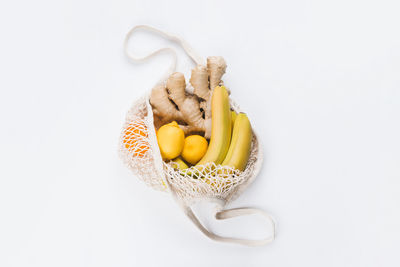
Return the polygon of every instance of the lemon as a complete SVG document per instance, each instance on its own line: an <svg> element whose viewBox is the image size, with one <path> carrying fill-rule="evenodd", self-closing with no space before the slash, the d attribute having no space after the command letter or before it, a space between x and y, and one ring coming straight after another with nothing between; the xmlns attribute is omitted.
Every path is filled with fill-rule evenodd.
<svg viewBox="0 0 400 267"><path fill-rule="evenodd" d="M207 140L203 137L199 135L192 135L185 138L184 143L182 154L183 159L190 163L194 165L195 164L203 157L207 150L208 146Z"/></svg>
<svg viewBox="0 0 400 267"><path fill-rule="evenodd" d="M185 137L182 129L178 125L174 120L173 122L164 125L158 129L157 134L157 139L161 154L163 158L168 160L173 159L177 157L181 154L184 144Z"/></svg>

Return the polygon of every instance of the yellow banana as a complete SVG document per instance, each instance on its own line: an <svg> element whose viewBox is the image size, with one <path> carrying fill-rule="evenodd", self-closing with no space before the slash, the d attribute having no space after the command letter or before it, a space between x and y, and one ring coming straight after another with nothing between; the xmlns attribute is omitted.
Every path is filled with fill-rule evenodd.
<svg viewBox="0 0 400 267"><path fill-rule="evenodd" d="M188 168L188 165L179 157L178 157L172 161L175 163L172 164L173 168L181 170L184 170Z"/></svg>
<svg viewBox="0 0 400 267"><path fill-rule="evenodd" d="M228 150L231 139L231 126L232 128L230 105L229 100L229 96L227 90L224 86L217 86L213 91L211 102L211 125L212 123L210 143L207 150L203 158L198 162L196 166L205 164L210 162L214 162L216 164L220 164L224 159Z"/></svg>
<svg viewBox="0 0 400 267"><path fill-rule="evenodd" d="M231 119L232 123L232 129L233 131L233 127L236 117L237 117L237 113L236 112L232 110L231 112L232 120Z"/></svg>
<svg viewBox="0 0 400 267"><path fill-rule="evenodd" d="M251 125L247 116L245 113L239 113L236 118L235 121L232 136L232 140L228 151L226 157L221 165L225 165L233 167L242 171L244 170L247 164L249 157L251 148L252 136L252 132Z"/></svg>

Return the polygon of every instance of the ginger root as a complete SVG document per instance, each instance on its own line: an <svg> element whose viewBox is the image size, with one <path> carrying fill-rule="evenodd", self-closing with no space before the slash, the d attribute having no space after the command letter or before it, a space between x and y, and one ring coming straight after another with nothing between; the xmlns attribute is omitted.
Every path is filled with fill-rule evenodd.
<svg viewBox="0 0 400 267"><path fill-rule="evenodd" d="M192 85L194 89L194 94L203 99L203 100L207 100L209 96L210 93L208 75L208 71L206 67L202 65L198 65L192 70L191 75L190 82Z"/></svg>
<svg viewBox="0 0 400 267"><path fill-rule="evenodd" d="M210 84L210 89L212 90L217 86L220 84L221 78L225 72L226 70L226 63L223 57L217 56L212 56L207 58L207 66Z"/></svg>
<svg viewBox="0 0 400 267"><path fill-rule="evenodd" d="M155 127L158 128L164 124L175 120L179 122L179 126L184 130L185 134L196 132L203 133L205 132L204 119L203 119L199 101L195 95L189 95L186 91L186 84L184 76L182 73L174 72L167 80L166 85L161 84L157 84L152 90L150 98L150 103L153 109Z"/></svg>
<svg viewBox="0 0 400 267"><path fill-rule="evenodd" d="M176 120L179 124L186 134L195 133L204 133L205 138L209 139L211 135L211 98L213 89L222 83L221 78L225 72L226 68L225 60L221 57L214 56L207 58L207 66L199 65L192 70L190 82L193 87L193 94L187 93L185 78L183 74L178 72L172 73L167 80L166 85L159 84L154 87L151 93L150 100L153 110L155 127L157 128L166 123Z"/></svg>
<svg viewBox="0 0 400 267"><path fill-rule="evenodd" d="M164 119L161 121L167 121L170 119L169 118L178 120L179 121L183 120L181 114L172 101L170 101L168 93L164 85L162 84L157 84L152 90L150 98L150 102L153 107L153 113L159 117Z"/></svg>
<svg viewBox="0 0 400 267"><path fill-rule="evenodd" d="M185 89L186 89L186 85L185 78L183 74L178 72L174 72L176 73L171 74L166 83L166 88L168 92L170 98L178 107L182 105L185 100L186 96Z"/></svg>

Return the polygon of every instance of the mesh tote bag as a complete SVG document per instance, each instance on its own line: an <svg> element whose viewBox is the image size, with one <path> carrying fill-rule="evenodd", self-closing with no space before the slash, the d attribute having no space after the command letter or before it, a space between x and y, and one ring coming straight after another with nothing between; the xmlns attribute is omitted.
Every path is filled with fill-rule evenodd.
<svg viewBox="0 0 400 267"><path fill-rule="evenodd" d="M179 44L196 65L196 71L200 74L200 78L207 81L206 85L209 95L193 96L197 89L193 70L191 80L187 83L183 80L183 94L193 100L194 98L204 100L194 104L199 105L204 119L204 125L210 126L205 129L195 129L194 132L205 130L202 134L209 138L213 117L209 99L210 99L215 85L222 85L222 81L212 73L212 68L218 68L214 71L224 74L226 65L222 57L210 57L206 60L196 54L190 45L181 38L146 25L140 25L133 28L127 33L124 43L124 49L128 58L136 62L142 62L161 53L170 53L173 57L173 62L164 76L143 96L135 101L127 113L119 141L119 155L127 167L140 179L147 185L156 190L169 192L195 226L208 237L216 241L253 246L266 245L275 239L275 225L271 215L261 210L253 208L245 208L223 209L227 204L238 197L257 176L261 168L263 157L260 141L252 125L251 145L249 151L248 161L243 170L239 170L234 167L211 162L182 169L178 168L176 162L163 160L157 140L157 131L161 124L172 122L165 118L175 112L183 112L183 108L175 107L176 103L168 95L168 84L171 76L179 76L175 73L177 58L177 53L171 48L162 48L144 57L137 57L129 51L128 44L133 34L138 31L149 31ZM198 201L207 201L215 203L217 207L215 219L222 220L245 215L257 214L265 218L271 236L255 240L220 236L205 227L199 220L191 208ZM168 105L176 110L160 112L159 108L155 108L155 99L152 103L152 98L159 97L154 95L156 89L164 93ZM230 109L236 113L242 112L239 105L229 96ZM188 113L185 118L194 117L194 113ZM191 101L186 101L181 105L189 105ZM179 103L177 97L173 99Z"/></svg>

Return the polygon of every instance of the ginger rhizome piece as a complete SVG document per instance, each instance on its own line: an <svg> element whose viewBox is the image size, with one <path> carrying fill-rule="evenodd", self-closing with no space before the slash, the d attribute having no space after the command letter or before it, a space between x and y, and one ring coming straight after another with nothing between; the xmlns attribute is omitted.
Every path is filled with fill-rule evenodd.
<svg viewBox="0 0 400 267"><path fill-rule="evenodd" d="M167 80L166 85L162 84L157 84L152 90L150 98L150 103L153 109L155 126L158 128L164 124L175 120L179 122L180 126L184 131L186 135L193 132L205 133L205 128L199 101L195 95L191 95L186 92L186 84L184 76L182 73L174 72Z"/></svg>
<svg viewBox="0 0 400 267"><path fill-rule="evenodd" d="M165 84L157 84L152 90L150 98L150 103L153 108L155 126L158 128L162 125L174 120L178 121L180 127L184 130L185 134L196 133L202 133L208 140L211 135L211 102L212 90L217 86L221 84L221 78L225 72L226 68L225 60L221 57L214 56L207 58L207 66L199 65L192 70L190 82L193 87L193 94L187 93L185 78L183 74L178 72L172 73Z"/></svg>
<svg viewBox="0 0 400 267"><path fill-rule="evenodd" d="M209 97L210 92L208 76L208 71L206 67L202 65L198 65L192 70L191 75L190 82L192 85L194 89L194 94L203 99L203 100L207 100Z"/></svg>
<svg viewBox="0 0 400 267"><path fill-rule="evenodd" d="M158 129L162 125L167 122L175 120L178 121L183 121L182 115L174 103L170 101L168 91L167 93L166 87L162 84L157 84L152 90L150 98L150 103L153 108L153 113L155 117L155 127Z"/></svg>
<svg viewBox="0 0 400 267"><path fill-rule="evenodd" d="M210 84L210 89L212 90L217 86L220 84L221 78L225 72L226 70L226 63L223 57L217 56L212 56L207 58L207 66Z"/></svg>
<svg viewBox="0 0 400 267"><path fill-rule="evenodd" d="M185 89L186 91L186 85L185 78L183 74L178 72L174 72L176 73L171 74L169 78L167 79L166 86L167 92L168 90L169 97L178 107L182 105L186 98L186 94Z"/></svg>

